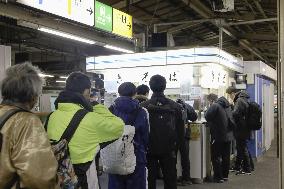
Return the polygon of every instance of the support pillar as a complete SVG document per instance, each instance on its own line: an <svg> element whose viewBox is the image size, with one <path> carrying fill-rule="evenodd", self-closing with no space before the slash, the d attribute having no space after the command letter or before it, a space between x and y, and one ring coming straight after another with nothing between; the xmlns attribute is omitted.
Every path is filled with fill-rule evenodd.
<svg viewBox="0 0 284 189"><path fill-rule="evenodd" d="M221 26L219 29L219 47L222 51L223 47L223 29Z"/></svg>
<svg viewBox="0 0 284 189"><path fill-rule="evenodd" d="M284 73L284 65L283 67L284 59L284 1L282 0L278 0L278 45L279 49L278 47L279 54L277 66L278 76L278 125L279 135L280 165L280 189L284 189L284 129L283 125L284 121Z"/></svg>
<svg viewBox="0 0 284 189"><path fill-rule="evenodd" d="M4 46L0 45L0 83L4 77L5 70L9 67L11 66L11 47L7 46ZM2 101L1 96L1 90L0 93L0 102Z"/></svg>

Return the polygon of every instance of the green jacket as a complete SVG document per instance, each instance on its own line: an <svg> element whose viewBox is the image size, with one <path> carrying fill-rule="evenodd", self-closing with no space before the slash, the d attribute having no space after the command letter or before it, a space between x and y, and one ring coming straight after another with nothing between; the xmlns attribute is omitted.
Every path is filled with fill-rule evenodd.
<svg viewBox="0 0 284 189"><path fill-rule="evenodd" d="M96 105L93 112L88 113L81 122L69 144L69 149L72 163L75 164L85 163L93 160L99 148L99 144L117 139L122 136L124 126L124 122L119 118L113 115L105 106L101 105ZM66 128L74 115L82 107L76 104L70 103L59 103L58 108L50 117L49 119L47 132L50 139L58 141L61 137Z"/></svg>

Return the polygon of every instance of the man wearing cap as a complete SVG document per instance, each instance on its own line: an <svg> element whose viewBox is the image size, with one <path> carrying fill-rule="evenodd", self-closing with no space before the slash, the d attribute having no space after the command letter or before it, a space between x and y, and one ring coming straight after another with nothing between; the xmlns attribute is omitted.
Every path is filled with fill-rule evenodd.
<svg viewBox="0 0 284 189"><path fill-rule="evenodd" d="M88 171L91 164L100 147L99 144L109 142L117 139L122 136L124 124L122 120L114 115L104 106L100 104L93 107L90 102L90 95L91 83L89 78L85 74L78 72L74 72L67 78L65 90L61 92L55 102L56 111L52 113L49 119L47 129L48 135L51 140L58 141L67 127L72 118L79 109L84 109L90 112L84 117L68 145L71 159L74 166L75 172L79 180L79 184L82 189L87 189L92 187L88 183L88 181L94 178L88 178L86 172Z"/></svg>
<svg viewBox="0 0 284 189"><path fill-rule="evenodd" d="M234 133L236 140L237 155L235 164L236 174L239 175L251 175L251 174L253 163L252 159L251 161L249 151L247 145L247 141L250 137L250 130L246 122L246 119L249 106L249 99L250 97L246 91L241 91L237 89L234 87L230 87L225 91L227 92L234 103L234 108L232 112L233 117L235 122L236 122L236 128Z"/></svg>

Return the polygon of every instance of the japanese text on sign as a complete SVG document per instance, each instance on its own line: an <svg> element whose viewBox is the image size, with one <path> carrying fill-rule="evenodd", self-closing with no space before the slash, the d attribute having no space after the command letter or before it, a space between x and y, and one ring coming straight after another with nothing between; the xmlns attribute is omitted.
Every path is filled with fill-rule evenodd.
<svg viewBox="0 0 284 189"><path fill-rule="evenodd" d="M132 16L129 15L123 12L113 8L113 33L129 38L132 38Z"/></svg>
<svg viewBox="0 0 284 189"><path fill-rule="evenodd" d="M94 16L94 0L33 0L35 1L29 0L17 0L17 2L37 9L63 17L72 20L88 25L93 26L95 21Z"/></svg>
<svg viewBox="0 0 284 189"><path fill-rule="evenodd" d="M112 7L106 5L97 1L95 3L95 27L111 32L112 32Z"/></svg>

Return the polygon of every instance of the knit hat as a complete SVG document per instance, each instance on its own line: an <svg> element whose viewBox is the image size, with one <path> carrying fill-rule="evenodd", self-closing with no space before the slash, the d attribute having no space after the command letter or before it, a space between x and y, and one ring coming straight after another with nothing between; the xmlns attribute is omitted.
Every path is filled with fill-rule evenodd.
<svg viewBox="0 0 284 189"><path fill-rule="evenodd" d="M88 76L80 72L74 72L70 74L66 81L66 90L69 91L80 93L82 94L85 91L83 90L90 89L91 87L91 82Z"/></svg>
<svg viewBox="0 0 284 189"><path fill-rule="evenodd" d="M136 87L133 83L129 82L124 82L126 83L123 83L119 86L118 91L119 95L122 96L133 97L136 93Z"/></svg>

